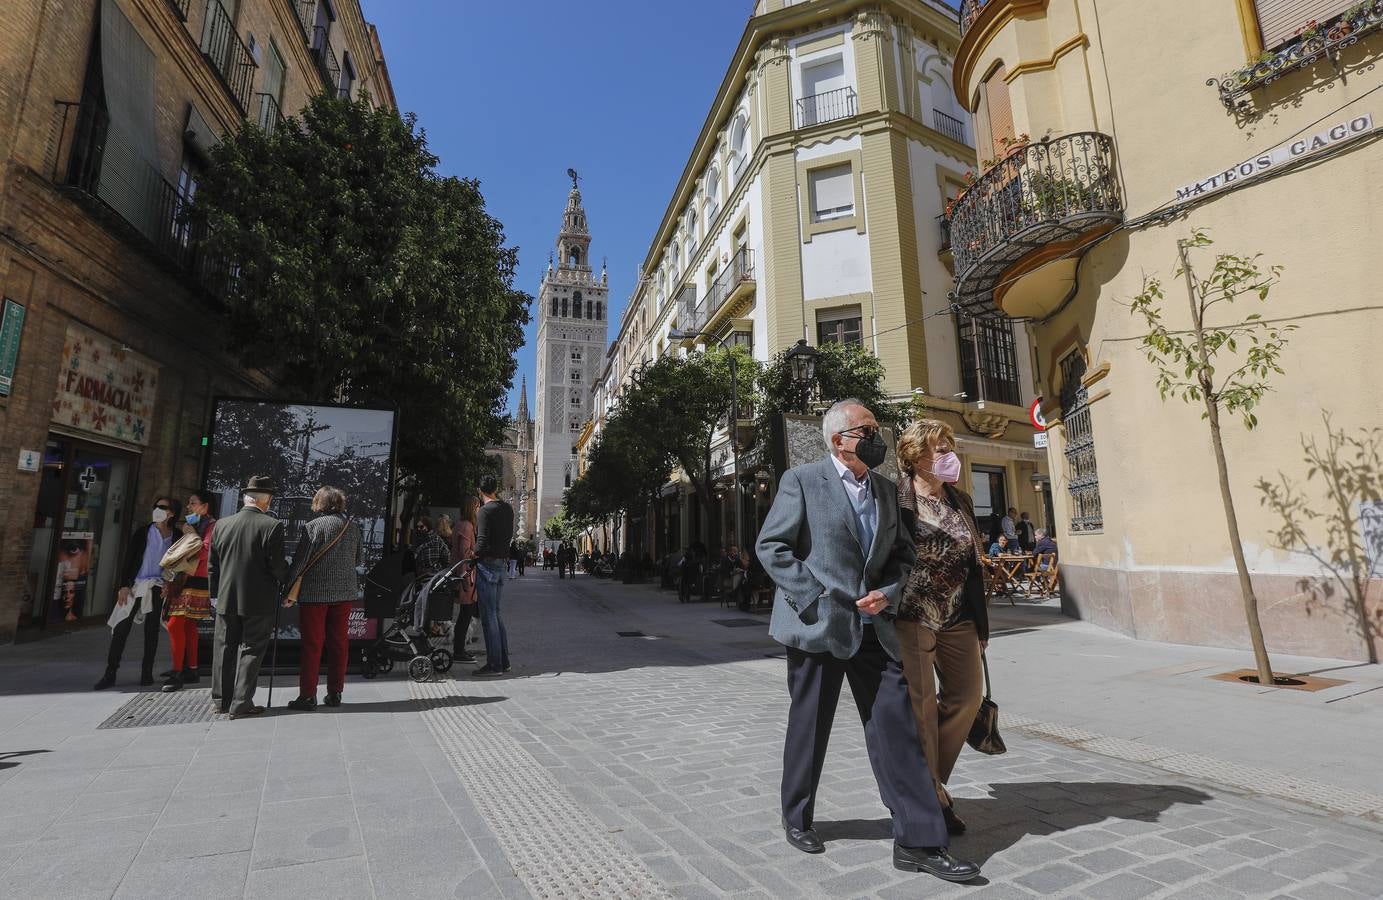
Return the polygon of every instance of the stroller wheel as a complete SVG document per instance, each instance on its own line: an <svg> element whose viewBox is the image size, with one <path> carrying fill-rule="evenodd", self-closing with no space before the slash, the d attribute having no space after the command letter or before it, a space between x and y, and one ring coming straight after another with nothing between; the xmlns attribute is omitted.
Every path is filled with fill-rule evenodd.
<svg viewBox="0 0 1383 900"><path fill-rule="evenodd" d="M437 648L432 651L430 657L434 670L439 673L446 673L453 666L453 654L448 650L444 648Z"/></svg>
<svg viewBox="0 0 1383 900"><path fill-rule="evenodd" d="M414 657L409 663L408 672L410 678L414 681L420 683L428 681L433 677L434 669L432 661L429 657L423 656Z"/></svg>

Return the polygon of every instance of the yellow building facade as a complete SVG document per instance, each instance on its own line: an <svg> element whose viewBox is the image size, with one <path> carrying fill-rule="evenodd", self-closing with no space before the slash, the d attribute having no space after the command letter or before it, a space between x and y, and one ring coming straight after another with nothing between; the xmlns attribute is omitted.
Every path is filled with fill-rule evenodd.
<svg viewBox="0 0 1383 900"><path fill-rule="evenodd" d="M1324 439L1323 411L1347 434L1383 424L1383 390L1370 370L1383 335L1374 256L1367 248L1383 197L1374 178L1383 168L1377 129L1383 122L1383 4L1318 0L1165 0L1156 4L1064 0L966 0L961 6L962 36L952 69L957 101L975 117L981 173L950 212L958 303L968 309L1025 322L1035 341L1036 377L1051 430L1049 449L1067 611L1141 639L1246 647L1248 638L1208 429L1199 404L1162 400L1139 340L1149 329L1128 307L1148 275L1159 275L1166 291L1164 325L1174 331L1190 327L1189 301L1178 271L1178 241L1203 228L1216 244L1191 256L1196 275L1208 276L1215 253L1262 254L1261 265L1283 267L1265 305L1250 297L1212 311L1211 325L1230 325L1253 313L1296 328L1251 432L1226 415L1225 444L1231 487L1270 651L1363 659L1383 645L1378 639L1379 578L1362 612L1320 590L1322 570L1303 555L1277 547L1278 520L1260 505L1259 478L1306 479L1302 439ZM1354 510L1366 520L1378 511L1365 498L1353 497ZM1318 479L1306 487L1314 507L1325 507Z"/></svg>
<svg viewBox="0 0 1383 900"><path fill-rule="evenodd" d="M943 226L946 200L960 191L974 159L973 124L956 99L950 73L960 33L956 10L933 0L850 2L761 0L753 10L644 260L641 279L626 308L602 377L593 388L597 424L616 406L630 375L641 362L715 343L741 345L765 362L802 339L813 345L832 341L862 344L883 361L886 389L897 401L924 395L929 408L953 422L961 439L965 484L996 523L1008 505L1027 511L1040 525L1047 517L1041 491L1046 455L1035 447L1028 409L1036 395L1033 362L1022 326L957 318L949 311L952 276ZM674 551L708 535L700 531L684 484L666 490L665 531L642 546ZM712 451L721 488L718 535L734 535L734 488L727 440ZM741 487L747 532L767 508L767 491ZM983 377L976 379L976 351Z"/></svg>

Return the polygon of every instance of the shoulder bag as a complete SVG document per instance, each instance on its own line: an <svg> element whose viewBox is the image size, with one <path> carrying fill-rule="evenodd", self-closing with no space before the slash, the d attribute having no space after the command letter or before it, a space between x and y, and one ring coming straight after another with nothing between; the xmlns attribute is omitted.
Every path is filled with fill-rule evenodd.
<svg viewBox="0 0 1383 900"><path fill-rule="evenodd" d="M985 683L985 691L983 699L967 738L967 743L976 751L991 755L998 755L1006 752L1006 746L998 731L998 707L991 698L989 675L986 656L982 653L982 661Z"/></svg>
<svg viewBox="0 0 1383 900"><path fill-rule="evenodd" d="M341 529L335 538L309 560L292 584L285 596L285 600L291 605L297 602L301 589L304 577L344 536L352 524L352 520L346 519Z"/></svg>

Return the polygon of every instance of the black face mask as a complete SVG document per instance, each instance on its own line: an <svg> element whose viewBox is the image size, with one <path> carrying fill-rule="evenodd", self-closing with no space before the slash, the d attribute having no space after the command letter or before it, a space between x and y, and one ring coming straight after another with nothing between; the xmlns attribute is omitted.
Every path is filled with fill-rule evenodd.
<svg viewBox="0 0 1383 900"><path fill-rule="evenodd" d="M887 447L881 435L877 432L866 438L862 438L858 440L853 452L863 463L871 469L876 468L885 461L887 453Z"/></svg>

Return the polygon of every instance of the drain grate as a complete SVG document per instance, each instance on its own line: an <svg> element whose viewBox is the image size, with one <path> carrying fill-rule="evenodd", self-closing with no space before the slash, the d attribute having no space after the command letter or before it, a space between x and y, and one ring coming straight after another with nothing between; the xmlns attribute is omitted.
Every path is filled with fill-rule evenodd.
<svg viewBox="0 0 1383 900"><path fill-rule="evenodd" d="M211 706L210 688L202 689L185 689L170 693L155 691L138 694L123 705L114 713L99 725L97 729L108 729L211 722L220 717L213 713Z"/></svg>
<svg viewBox="0 0 1383 900"><path fill-rule="evenodd" d="M768 621L759 619L735 618L737 619L716 619L710 620L715 624L732 628L760 626L766 626Z"/></svg>

